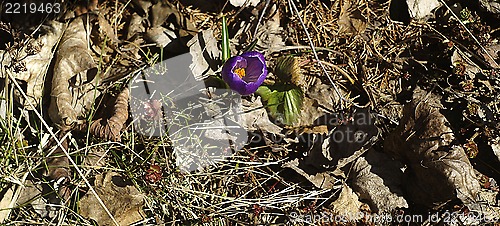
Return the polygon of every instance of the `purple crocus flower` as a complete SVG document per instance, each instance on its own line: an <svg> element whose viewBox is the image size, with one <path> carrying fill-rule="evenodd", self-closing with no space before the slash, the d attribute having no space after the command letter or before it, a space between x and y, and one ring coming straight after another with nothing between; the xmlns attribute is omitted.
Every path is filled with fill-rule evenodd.
<svg viewBox="0 0 500 226"><path fill-rule="evenodd" d="M234 56L227 60L223 67L222 72L222 77L224 81L228 84L231 89L237 92L241 95L248 95L254 93L263 82L267 76L268 72L266 65L264 56L260 53L255 51L249 51L251 52L246 52L238 56Z"/></svg>

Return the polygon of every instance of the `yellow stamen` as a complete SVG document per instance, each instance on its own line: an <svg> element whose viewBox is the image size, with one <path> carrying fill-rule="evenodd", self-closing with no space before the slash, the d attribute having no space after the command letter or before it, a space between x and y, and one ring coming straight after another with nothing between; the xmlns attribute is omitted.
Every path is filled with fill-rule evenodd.
<svg viewBox="0 0 500 226"><path fill-rule="evenodd" d="M245 75L245 69L243 68L238 68L234 70L234 74L235 73L241 78L243 78Z"/></svg>

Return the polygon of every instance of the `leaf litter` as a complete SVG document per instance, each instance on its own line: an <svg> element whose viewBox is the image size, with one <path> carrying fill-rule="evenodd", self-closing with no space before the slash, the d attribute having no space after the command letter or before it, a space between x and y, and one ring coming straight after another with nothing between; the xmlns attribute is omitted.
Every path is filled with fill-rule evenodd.
<svg viewBox="0 0 500 226"><path fill-rule="evenodd" d="M498 201L498 173L495 169L499 162L498 103L496 96L498 87L497 25L488 22L490 17L465 4L457 17L444 12L448 7L424 7L424 1L406 1L409 17L421 24L403 24L390 20L392 3L364 1L294 1L300 14L295 13L291 2L255 1L234 1L218 6L219 0L203 7L191 1L139 1L113 3L94 1L86 8L79 5L72 19L63 23L52 21L41 27L41 34L30 37L14 33L13 47L1 49L1 77L8 86L10 77L26 83L27 89L13 91L16 107L45 113L45 118L19 117L20 125L34 124L30 121L49 120L60 133L43 147L37 136L26 134L19 139L30 144L1 151L9 154L13 150L33 158L11 160L7 154L1 157L6 170L15 164L20 171L2 172L2 178L19 177L20 173L33 172L35 177L44 179L61 204L80 210L73 213L57 207L48 212L43 209L55 202L43 192L22 195L12 213L29 213L51 219L54 213L65 215L64 221L91 224L90 218L100 225L129 224L139 221L157 224L187 223L256 224L290 223L295 224L332 223L330 218L316 220L304 217L311 215L388 214L457 213L453 220L468 224L485 223L462 214L466 211L474 211L492 219L499 216ZM228 109L232 114L230 120L250 135L248 141L238 141L237 148L223 150L226 157L207 167L198 167L192 172L183 171L174 147L177 138L172 136L152 137L140 135L133 125L135 119L128 113L138 106L144 107L145 116L161 121L184 106L178 106L164 99L150 99L129 107L130 92L128 84L137 70L180 53L189 53L189 70L193 80L203 82L211 88L189 101L204 100L201 109L214 119ZM253 48L264 53L272 73L265 83L268 95L281 86L289 91L271 98L262 93L245 97L228 108L213 103L225 101L224 86L217 77L221 67L221 17L214 12L223 13L228 20L231 55L236 55ZM72 174L73 168L85 166L85 175L93 179L98 198ZM202 135L211 139L237 141L235 137L213 128ZM84 162L82 166L72 165L53 139L59 139L76 160ZM39 219L28 214L11 214L6 221L29 221ZM351 223L372 224L367 218L351 218ZM181 111L184 117L198 117L195 112ZM215 127L224 126L224 121L212 122ZM31 128L41 136L48 132ZM25 92L30 99L23 100L21 92ZM344 99L339 98L335 86ZM185 157L190 162L197 158Z"/></svg>

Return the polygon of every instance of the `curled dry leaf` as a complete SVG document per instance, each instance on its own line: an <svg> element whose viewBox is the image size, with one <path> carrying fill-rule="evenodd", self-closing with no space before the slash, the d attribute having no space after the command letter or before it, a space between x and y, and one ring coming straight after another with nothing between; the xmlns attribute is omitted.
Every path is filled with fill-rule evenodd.
<svg viewBox="0 0 500 226"><path fill-rule="evenodd" d="M132 183L117 173L109 172L104 175L102 174L96 176L94 188L97 194L119 225L129 225L143 219L144 214L142 208L144 204L144 196L134 187ZM113 221L100 204L96 196L93 193L89 192L79 201L79 212L83 217L90 218L96 221L98 225L114 225Z"/></svg>
<svg viewBox="0 0 500 226"><path fill-rule="evenodd" d="M318 172L317 169L313 168L309 165L304 165L302 161L298 159L293 160L285 163L283 165L284 168L290 168L305 178L310 182L316 187L322 189L333 189L337 180L331 173L327 172Z"/></svg>
<svg viewBox="0 0 500 226"><path fill-rule="evenodd" d="M51 90L51 100L48 111L51 119L60 129L65 130L71 129L77 121L78 117L83 115L90 108L98 94L95 88L97 80L97 69L88 46L89 41L82 16L72 21L64 32L57 51Z"/></svg>
<svg viewBox="0 0 500 226"><path fill-rule="evenodd" d="M89 129L91 134L98 137L109 140L114 141L120 141L120 131L122 130L125 123L128 118L129 89L125 88L121 93L114 98L108 98L108 104L101 111L105 113L99 118L91 123L89 128L88 124L84 124L77 129L81 131L85 131Z"/></svg>
<svg viewBox="0 0 500 226"><path fill-rule="evenodd" d="M5 78L10 75L20 81L24 81L27 85L25 92L28 98L25 100L19 92L14 92L14 99L28 110L33 110L31 106L37 107L41 101L46 74L53 56L52 49L58 42L61 35L64 30L65 24L53 21L49 23L41 26L39 32L40 36L36 39L32 39L25 45L21 48L8 51L0 50L0 78ZM16 65L21 65L19 64L26 65L25 70L16 70Z"/></svg>
<svg viewBox="0 0 500 226"><path fill-rule="evenodd" d="M330 111L324 109L332 111L338 107L341 103L341 99L335 94L334 88L331 87L331 85L323 84L319 78L314 78L314 79L310 86L305 90L305 96L303 101L301 111L297 121L292 125L297 126L309 126L313 125L316 120L324 115ZM341 95L347 96L344 90L340 89L338 90L343 94Z"/></svg>
<svg viewBox="0 0 500 226"><path fill-rule="evenodd" d="M127 34L126 36L127 40L130 40L137 36L141 33L145 32L145 27L143 23L144 22L144 18L140 16L136 13L133 13L131 16L127 26Z"/></svg>
<svg viewBox="0 0 500 226"><path fill-rule="evenodd" d="M373 212L381 213L390 212L397 208L408 208L408 204L403 196L402 187L402 179L403 173L400 169L400 163L391 159L390 157L383 153L370 149L365 157L359 157L353 165L351 173L349 175L352 180L352 184L353 190L357 192L360 198L367 201Z"/></svg>
<svg viewBox="0 0 500 226"><path fill-rule="evenodd" d="M431 207L445 203L453 199L458 198L466 204L474 202L480 186L473 169L462 147L456 143L455 138L448 121L439 111L443 108L439 96L416 89L413 100L403 108L403 116L398 127L386 139L384 145L385 151L402 160L409 167L405 172L405 181L404 185L411 200L417 203Z"/></svg>

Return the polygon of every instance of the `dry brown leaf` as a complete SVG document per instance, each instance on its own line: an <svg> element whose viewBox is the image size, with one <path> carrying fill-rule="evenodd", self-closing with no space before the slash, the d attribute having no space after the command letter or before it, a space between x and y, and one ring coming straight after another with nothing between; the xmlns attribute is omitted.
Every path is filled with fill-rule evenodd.
<svg viewBox="0 0 500 226"><path fill-rule="evenodd" d="M26 45L19 49L16 49L12 52L0 50L0 78L4 78L9 74L18 80L26 82L27 86L25 92L28 98L26 101L19 92L14 92L14 99L28 110L33 110L32 105L36 108L41 101L45 82L46 74L53 56L52 48L57 44L66 24L53 21L46 25L42 25L40 31L41 36L36 39L30 39ZM24 70L18 70L18 65L25 65Z"/></svg>
<svg viewBox="0 0 500 226"><path fill-rule="evenodd" d="M304 159L304 163L315 167L319 169L328 169L335 166L339 170L351 162L364 153L367 149L367 145L370 146L378 134L378 129L374 124L375 120L371 115L368 109L357 109L352 115L338 114L333 114L325 115L317 120L322 121L329 127L329 134L317 135L315 140L307 155ZM340 120L345 122L338 122Z"/></svg>
<svg viewBox="0 0 500 226"><path fill-rule="evenodd" d="M365 157L361 157L357 159L352 168L352 170L349 176L352 180L352 188L358 193L360 198L368 202L373 212L381 213L390 212L397 208L408 208L407 202L403 196L402 187L402 179L403 173L400 169L400 163L391 159L390 157L383 153L379 153L372 149L370 149Z"/></svg>
<svg viewBox="0 0 500 226"><path fill-rule="evenodd" d="M339 196L335 201L330 204L331 211L336 215L343 216L349 216L348 220L353 221L359 220L363 216L360 211L360 207L364 204L358 200L358 197L348 185L343 184L342 189Z"/></svg>
<svg viewBox="0 0 500 226"><path fill-rule="evenodd" d="M105 113L99 118L91 123L89 128L88 124L84 124L76 129L85 132L88 128L91 134L100 138L113 141L121 141L120 132L129 116L128 112L129 96L129 90L127 87L114 98L110 98L108 101L109 103L100 111Z"/></svg>
<svg viewBox="0 0 500 226"><path fill-rule="evenodd" d="M23 183L22 190L19 197L16 201L16 206L21 207L19 206L31 205L35 212L41 216L44 217L51 215L50 210L48 207L48 203L46 197L43 196L43 187L41 183L36 183L32 180L28 180Z"/></svg>
<svg viewBox="0 0 500 226"><path fill-rule="evenodd" d="M101 13L100 13L97 18L98 24L97 29L101 37L101 43L94 43L97 45L102 48L102 46L105 42L106 45L113 45L115 48L118 42L119 43L118 35L116 34L112 24L111 23L108 18L104 18L106 17Z"/></svg>
<svg viewBox="0 0 500 226"><path fill-rule="evenodd" d="M247 99L242 99L242 112L240 116L240 121L241 126L246 130L252 132L260 130L264 133L280 134L283 129L270 121L268 114L266 110L263 106L260 96L257 96L254 100L250 101L246 100Z"/></svg>
<svg viewBox="0 0 500 226"><path fill-rule="evenodd" d="M52 144L55 144L48 147L52 146L56 146L56 150L49 156L48 156L46 160L47 170L45 174L51 179L58 181L61 178L69 178L70 174L69 164L69 160L62 149L57 144L56 145L54 140L51 140ZM67 150L68 148L68 143L67 139L62 139L64 140L61 140L62 147Z"/></svg>
<svg viewBox="0 0 500 226"><path fill-rule="evenodd" d="M136 13L133 13L130 18L130 20L127 27L127 34L126 36L127 40L130 40L135 36L141 33L145 32L145 27L143 23L144 19L144 18L140 16Z"/></svg>
<svg viewBox="0 0 500 226"><path fill-rule="evenodd" d="M500 68L500 44L490 44L492 45L485 46L485 48L488 53L487 55L485 52L481 51L482 56L483 56L488 63L489 63L492 68ZM493 57L495 60L495 61L488 56L488 54ZM500 3L496 3L499 7L500 7ZM500 16L500 14L496 15L499 16Z"/></svg>
<svg viewBox="0 0 500 226"><path fill-rule="evenodd" d="M146 32L145 36L158 45L163 47L169 44L170 41L176 38L182 39L182 38L196 35L197 30L193 23L187 18L178 10L176 6L169 2L165 1L160 1L149 8L149 18L151 22L151 26ZM170 24L177 28L178 34L162 26L168 18L173 15L175 19L175 24ZM166 33L170 33L170 35L166 35Z"/></svg>
<svg viewBox="0 0 500 226"><path fill-rule="evenodd" d="M353 35L360 34L364 32L367 26L367 21L365 16L359 8L363 4L362 2L354 3L353 0L345 0L341 8L341 12L339 16L338 22L339 26L339 34L346 34Z"/></svg>
<svg viewBox="0 0 500 226"><path fill-rule="evenodd" d="M456 144L455 137L448 121L439 111L443 108L439 96L416 89L412 102L404 106L403 116L398 127L386 139L384 145L385 151L402 160L409 167L405 172L405 184L406 190L411 200L420 204L432 207L445 203L458 197L465 204L474 202L480 186L473 169L462 147Z"/></svg>
<svg viewBox="0 0 500 226"><path fill-rule="evenodd" d="M117 173L109 172L104 175L102 174L96 176L94 188L97 194L101 199L109 211L120 225L129 225L143 219L144 214L142 209L144 204L144 195L139 192L133 185L132 183ZM113 221L109 216L101 205L96 197L93 193L89 192L79 201L79 213L84 217L92 219L96 221L98 225L114 225Z"/></svg>
<svg viewBox="0 0 500 226"><path fill-rule="evenodd" d="M303 102L300 115L297 120L292 126L300 127L309 126L313 125L316 120L324 115L330 111L327 110L334 110L338 108L336 106L341 105L341 101L335 93L334 89L329 85L323 84L319 78L314 78L313 82L310 85L305 92L306 95ZM341 95L348 96L343 90L338 90L343 94Z"/></svg>
<svg viewBox="0 0 500 226"><path fill-rule="evenodd" d="M221 52L218 46L218 42L214 35L212 30L203 30L191 39L187 44L190 49L190 54L192 57L192 63L190 64L190 68L196 80L199 81L207 78L211 75L214 75L218 68L221 63Z"/></svg>
<svg viewBox="0 0 500 226"><path fill-rule="evenodd" d="M51 119L60 129L65 130L71 129L77 121L78 117L83 115L89 110L95 99L99 94L95 88L97 79L97 69L88 46L89 40L82 17L78 17L69 24L62 37L57 51L51 90L51 100L48 112Z"/></svg>
<svg viewBox="0 0 500 226"><path fill-rule="evenodd" d="M135 6L136 12L140 14L141 15L146 15L148 18L149 9L152 5L153 3L152 1L144 0L132 0L132 4Z"/></svg>
<svg viewBox="0 0 500 226"><path fill-rule="evenodd" d="M0 200L0 223L4 223L6 219L8 219L9 216L16 200L15 201L16 198L14 193L14 189L16 189L16 194L19 188L15 188L18 187L14 185L4 190L3 191L3 196Z"/></svg>
<svg viewBox="0 0 500 226"><path fill-rule="evenodd" d="M64 201L68 200L71 193L70 189L66 186L66 182L68 182L70 178L71 173L69 160L64 151L60 146L56 144L56 142L53 138L51 141L52 145L48 146L57 148L45 159L46 163L46 167L45 176L47 176L58 185L57 190L59 197ZM62 147L66 150L68 150L68 139L64 137L62 132L58 139L60 139Z"/></svg>

